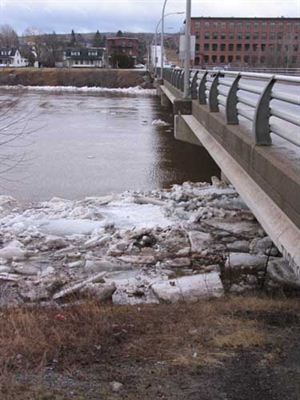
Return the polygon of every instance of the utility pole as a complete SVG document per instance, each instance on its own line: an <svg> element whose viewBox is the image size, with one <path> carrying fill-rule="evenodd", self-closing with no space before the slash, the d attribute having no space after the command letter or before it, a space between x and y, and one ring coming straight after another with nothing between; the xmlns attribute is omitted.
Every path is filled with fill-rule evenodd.
<svg viewBox="0 0 300 400"><path fill-rule="evenodd" d="M191 48L191 0L186 0L186 14L185 35L185 49L184 70L184 98L186 99L190 97L190 70Z"/></svg>

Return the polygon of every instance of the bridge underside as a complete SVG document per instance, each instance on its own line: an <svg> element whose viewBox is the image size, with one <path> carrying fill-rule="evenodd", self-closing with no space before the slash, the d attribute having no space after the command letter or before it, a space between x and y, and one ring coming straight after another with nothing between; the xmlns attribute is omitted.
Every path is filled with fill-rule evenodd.
<svg viewBox="0 0 300 400"><path fill-rule="evenodd" d="M200 105L197 100L190 101L190 105L186 105L186 100L181 99L181 93L166 82L160 89L164 104L172 106L175 117L175 137L180 140L205 147L222 171L234 186L262 226L285 257L293 265L300 277L300 160L293 148L283 145L280 141L272 146L255 146L251 134L239 126L235 125L227 125L224 116L220 113L210 113L206 105Z"/></svg>

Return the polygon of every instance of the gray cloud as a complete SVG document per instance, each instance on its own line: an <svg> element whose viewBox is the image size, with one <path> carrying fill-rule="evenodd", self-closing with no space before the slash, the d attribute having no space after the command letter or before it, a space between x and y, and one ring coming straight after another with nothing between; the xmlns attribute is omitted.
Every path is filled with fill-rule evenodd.
<svg viewBox="0 0 300 400"><path fill-rule="evenodd" d="M45 32L68 32L72 29L83 32L88 32L97 30L104 31L115 31L119 29L132 32L143 31L153 32L156 24L160 17L163 0L0 0L0 24L11 24L20 34L28 27L35 27ZM300 1L296 0L218 0L192 0L192 16L255 16L259 17L266 16L287 16L291 17L300 16ZM185 11L185 0L169 0L167 5L166 12ZM182 24L183 16L170 16L166 27L172 27L174 31L178 30Z"/></svg>

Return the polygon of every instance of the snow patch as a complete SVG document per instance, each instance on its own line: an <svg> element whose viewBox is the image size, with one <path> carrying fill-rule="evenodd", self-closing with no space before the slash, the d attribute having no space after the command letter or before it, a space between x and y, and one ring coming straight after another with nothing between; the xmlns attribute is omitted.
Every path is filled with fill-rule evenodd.
<svg viewBox="0 0 300 400"><path fill-rule="evenodd" d="M160 119L156 119L152 121L152 126L169 126L170 124Z"/></svg>
<svg viewBox="0 0 300 400"><path fill-rule="evenodd" d="M156 95L156 89L144 89L139 86L126 88L115 88L91 87L86 86L82 87L68 86L35 86L13 85L5 85L0 87L1 89L12 90L18 90L22 89L23 90L34 91L57 92L68 92L91 93L109 93L129 95Z"/></svg>

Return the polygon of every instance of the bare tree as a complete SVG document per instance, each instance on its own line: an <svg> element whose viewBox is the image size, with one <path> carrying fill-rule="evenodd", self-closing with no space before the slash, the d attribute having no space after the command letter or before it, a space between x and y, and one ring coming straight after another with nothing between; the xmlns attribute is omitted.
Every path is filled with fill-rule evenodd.
<svg viewBox="0 0 300 400"><path fill-rule="evenodd" d="M29 135L37 131L39 129L33 129L31 123L35 117L34 114L34 109L29 109L22 104L22 97L19 96L15 98L7 98L1 101L0 112L0 187L4 187L6 182L12 181L9 177L9 173L21 164L27 160L27 155L24 148L30 144L27 139Z"/></svg>
<svg viewBox="0 0 300 400"><path fill-rule="evenodd" d="M19 45L19 41L18 36L14 29L9 25L3 25L1 26L0 27L0 46L9 48L12 47L18 47Z"/></svg>

